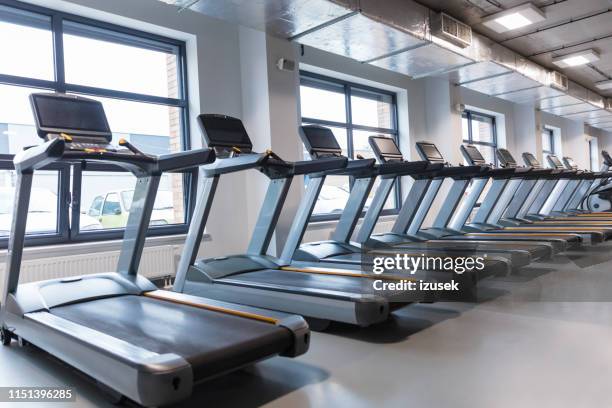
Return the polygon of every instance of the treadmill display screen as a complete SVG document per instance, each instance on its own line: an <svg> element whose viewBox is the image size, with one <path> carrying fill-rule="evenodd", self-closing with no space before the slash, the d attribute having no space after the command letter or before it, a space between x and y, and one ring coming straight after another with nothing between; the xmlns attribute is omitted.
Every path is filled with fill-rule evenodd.
<svg viewBox="0 0 612 408"><path fill-rule="evenodd" d="M466 152L472 161L473 162L485 162L484 158L480 152L475 146L471 145L464 145L464 148Z"/></svg>
<svg viewBox="0 0 612 408"><path fill-rule="evenodd" d="M33 94L31 98L40 128L44 128L48 130L57 129L67 133L78 133L79 131L98 132L110 134L111 132L103 107L102 103L94 100L86 100L82 98L76 99L72 99L68 97L60 97L50 94Z"/></svg>
<svg viewBox="0 0 612 408"><path fill-rule="evenodd" d="M430 143L418 143L427 160L434 161L442 161L444 160L442 155L435 145Z"/></svg>
<svg viewBox="0 0 612 408"><path fill-rule="evenodd" d="M382 155L388 155L401 156L402 154L394 140L390 138L386 137L372 137L371 141L375 144Z"/></svg>
<svg viewBox="0 0 612 408"><path fill-rule="evenodd" d="M565 161L567 166L571 169L576 169L577 167L577 166L573 160L572 158L566 157L565 156L564 161Z"/></svg>
<svg viewBox="0 0 612 408"><path fill-rule="evenodd" d="M532 167L539 167L540 165L539 161L530 153L524 153L523 156L528 165Z"/></svg>
<svg viewBox="0 0 612 408"><path fill-rule="evenodd" d="M516 162L511 154L507 149L500 148L496 151L498 151L498 155L503 165L508 165L508 164L512 165L516 164Z"/></svg>
<svg viewBox="0 0 612 408"><path fill-rule="evenodd" d="M198 117L207 146L212 148L217 147L246 147L251 148L252 144L248 134L241 120L232 117L221 115L215 115L203 114Z"/></svg>
<svg viewBox="0 0 612 408"><path fill-rule="evenodd" d="M549 155L548 157L549 159L556 168L561 168L565 167L563 165L557 156L553 155Z"/></svg>
<svg viewBox="0 0 612 408"><path fill-rule="evenodd" d="M306 138L305 142L310 150L316 151L319 150L334 150L341 151L341 148L331 129L319 126L302 126L302 135Z"/></svg>

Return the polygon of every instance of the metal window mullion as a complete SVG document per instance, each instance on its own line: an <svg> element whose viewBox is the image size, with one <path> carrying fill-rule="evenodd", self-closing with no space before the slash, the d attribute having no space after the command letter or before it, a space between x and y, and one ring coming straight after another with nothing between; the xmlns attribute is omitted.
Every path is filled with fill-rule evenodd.
<svg viewBox="0 0 612 408"><path fill-rule="evenodd" d="M373 127L362 125L352 124L352 128L355 130L360 130L373 132L377 133L381 133L395 135L397 134L397 130L390 128L383 128Z"/></svg>
<svg viewBox="0 0 612 408"><path fill-rule="evenodd" d="M69 219L70 209L70 167L64 164L58 172L58 207L57 234L61 237L61 241L68 242L70 238L70 223ZM77 214L81 214L78 211Z"/></svg>
<svg viewBox="0 0 612 408"><path fill-rule="evenodd" d="M103 97L119 99L137 102L149 103L182 108L187 106L187 102L183 100L175 98L169 98L130 92L88 86L75 84L64 84L65 90L68 92L72 92L89 95Z"/></svg>
<svg viewBox="0 0 612 408"><path fill-rule="evenodd" d="M71 201L72 212L70 230L70 240L77 240L80 233L80 222L81 200L82 188L81 190L82 183L83 165L79 163L72 166L72 178Z"/></svg>
<svg viewBox="0 0 612 408"><path fill-rule="evenodd" d="M350 85L346 84L345 87L345 114L347 125L347 152L349 158L354 159L353 133L352 113L351 100L351 92ZM351 184L351 189L352 187L352 181Z"/></svg>
<svg viewBox="0 0 612 408"><path fill-rule="evenodd" d="M399 133L399 117L397 102L397 95L394 93L392 96L392 125L395 131L393 135L397 145L400 146ZM399 211L402 202L401 185L401 177L397 177L394 184L395 191L394 204L393 212L397 214ZM384 214L384 207L382 214Z"/></svg>
<svg viewBox="0 0 612 408"><path fill-rule="evenodd" d="M65 93L66 91L65 70L64 59L63 34L63 17L58 13L54 13L51 18L53 42L54 67L55 75L55 88L56 92Z"/></svg>
<svg viewBox="0 0 612 408"><path fill-rule="evenodd" d="M29 87L53 90L56 88L56 81L51 81L32 78L15 76L6 74L0 74L0 83L8 85Z"/></svg>
<svg viewBox="0 0 612 408"><path fill-rule="evenodd" d="M306 117L303 117L302 120L303 123L317 124L319 125L333 127L344 128L348 128L348 124L346 123L331 121L326 120L322 119L318 119Z"/></svg>
<svg viewBox="0 0 612 408"><path fill-rule="evenodd" d="M468 142L469 144L473 144L472 122L472 112L470 111L465 111L467 120L468 122Z"/></svg>

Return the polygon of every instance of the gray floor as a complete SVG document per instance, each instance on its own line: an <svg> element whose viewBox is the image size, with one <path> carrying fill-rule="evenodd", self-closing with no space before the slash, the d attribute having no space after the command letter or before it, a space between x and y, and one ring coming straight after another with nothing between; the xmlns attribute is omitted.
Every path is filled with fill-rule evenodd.
<svg viewBox="0 0 612 408"><path fill-rule="evenodd" d="M261 363L254 368L221 378L199 388L193 398L180 406L247 407L307 407L311 406L358 407L382 406L391 407L527 407L584 408L612 406L610 383L612 374L612 243L581 251L576 251L547 263L540 263L511 277L491 279L482 283L479 295L482 299L478 304L447 303L413 306L396 313L394 319L380 326L363 329L334 324L326 333L314 333L310 353L296 360L278 358ZM42 353L14 346L0 348L0 386L71 385L77 387L78 407L107 406L96 388L73 371ZM37 404L41 406L58 407L62 404Z"/></svg>

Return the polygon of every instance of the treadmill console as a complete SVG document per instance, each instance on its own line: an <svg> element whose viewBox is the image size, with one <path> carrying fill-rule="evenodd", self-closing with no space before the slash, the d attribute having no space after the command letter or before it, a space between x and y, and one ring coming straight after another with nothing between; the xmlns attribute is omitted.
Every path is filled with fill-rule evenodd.
<svg viewBox="0 0 612 408"><path fill-rule="evenodd" d="M500 163L501 167L506 168L515 168L517 167L517 163L511 153L506 149L502 148L498 148L496 151L497 157Z"/></svg>
<svg viewBox="0 0 612 408"><path fill-rule="evenodd" d="M222 157L230 155L234 153L250 153L252 150L252 143L248 134L241 120L233 117L217 114L200 114L198 117L198 122L202 131L203 137L205 142L208 147L214 149L218 156Z"/></svg>
<svg viewBox="0 0 612 408"><path fill-rule="evenodd" d="M97 156L108 155L132 156L143 158L151 158L124 139L119 140L119 144L122 148L112 145L112 133L106 117L102 103L96 100L80 96L57 93L34 93L29 96L34 116L38 136L46 140L63 139L65 143L65 151L73 155L77 154Z"/></svg>
<svg viewBox="0 0 612 408"><path fill-rule="evenodd" d="M330 128L317 125L305 125L299 127L299 133L303 143L312 158L331 157L329 156L336 157L342 156L342 150L335 136Z"/></svg>
<svg viewBox="0 0 612 408"><path fill-rule="evenodd" d="M578 166L575 163L572 158L568 157L563 157L563 162L566 168L570 170L578 170Z"/></svg>
<svg viewBox="0 0 612 408"><path fill-rule="evenodd" d="M438 149L435 144L428 142L417 142L416 144L417 150L422 159L431 163L446 163L441 153Z"/></svg>
<svg viewBox="0 0 612 408"><path fill-rule="evenodd" d="M547 159L552 168L556 169L561 170L565 169L565 167L559 158L555 155L551 155L553 154L547 156Z"/></svg>
<svg viewBox="0 0 612 408"><path fill-rule="evenodd" d="M535 157L533 154L528 152L524 152L522 155L525 163L528 167L531 167L535 169L541 169L542 167L540 163Z"/></svg>
<svg viewBox="0 0 612 408"><path fill-rule="evenodd" d="M469 145L461 145L461 151L469 165L478 165L482 166L487 164L485 159L481 153L476 146L467 144Z"/></svg>
<svg viewBox="0 0 612 408"><path fill-rule="evenodd" d="M604 163L609 166L612 166L612 158L609 153L605 150L602 150L602 155L604 159Z"/></svg>
<svg viewBox="0 0 612 408"><path fill-rule="evenodd" d="M369 136L369 143L378 161L382 163L391 162L403 162L403 156L395 140L391 138L383 136Z"/></svg>

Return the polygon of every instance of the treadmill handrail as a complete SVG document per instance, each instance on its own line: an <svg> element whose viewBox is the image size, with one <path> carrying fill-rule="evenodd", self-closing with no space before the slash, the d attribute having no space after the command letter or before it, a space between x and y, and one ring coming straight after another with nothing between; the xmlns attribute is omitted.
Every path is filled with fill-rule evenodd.
<svg viewBox="0 0 612 408"><path fill-rule="evenodd" d="M123 168L132 172L142 172L150 174L171 171L185 170L213 162L216 158L213 150L205 148L194 150L189 150L157 156L153 155L137 154L127 150L116 152L91 152L68 149L69 145L63 138L55 138L40 145L31 147L16 154L13 160L16 171L23 173L32 172L55 162L64 161L107 162L112 162Z"/></svg>

